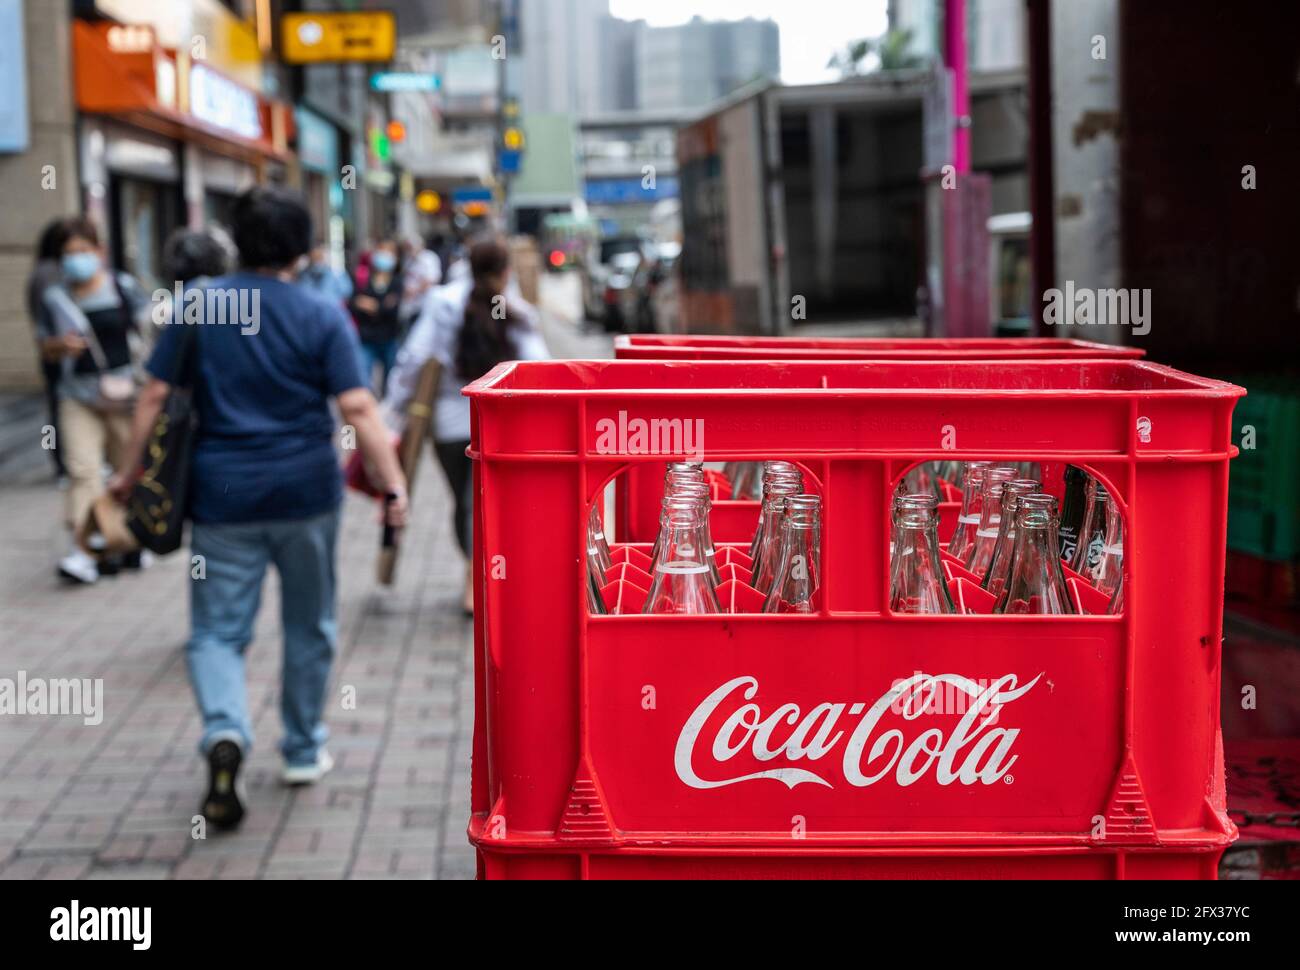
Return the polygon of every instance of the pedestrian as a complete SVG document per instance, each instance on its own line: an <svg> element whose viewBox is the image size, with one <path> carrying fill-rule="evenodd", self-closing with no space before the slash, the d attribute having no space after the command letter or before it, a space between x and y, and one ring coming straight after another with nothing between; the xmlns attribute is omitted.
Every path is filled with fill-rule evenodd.
<svg viewBox="0 0 1300 970"><path fill-rule="evenodd" d="M281 696L283 779L288 784L312 784L332 767L322 713L336 645L336 547L342 490L340 465L334 449L331 398L388 492L387 523L400 528L406 517L405 481L375 400L361 376L355 334L341 306L297 285L294 270L312 245L311 217L300 199L280 188L254 188L235 200L232 227L242 269L211 282L212 288L237 293L240 305L256 308L256 327L221 326L223 320L203 318L210 326L166 326L147 368L151 378L142 393L129 446L109 489L125 502L139 473L144 446L188 353L198 422L190 473L189 509L193 561L202 564L202 575L190 581L189 677L203 722L200 750L209 765L209 790L200 811L220 829L237 826L245 813L238 773L254 742L245 681L244 654L253 636L265 573L272 564L280 577L283 648Z"/></svg>
<svg viewBox="0 0 1300 970"><path fill-rule="evenodd" d="M349 305L361 340L361 362L368 384L372 382L376 364L382 369L377 391L382 397L397 353L401 332L400 312L403 289L396 242L384 239L373 248L369 261L370 270L364 282L359 280Z"/></svg>
<svg viewBox="0 0 1300 970"><path fill-rule="evenodd" d="M318 241L311 251L308 264L298 278L299 283L325 299L344 304L350 299L353 293L353 284L347 274L332 265L329 249L323 242Z"/></svg>
<svg viewBox="0 0 1300 970"><path fill-rule="evenodd" d="M436 289L426 301L422 314L399 353L384 406L386 420L392 429L400 433L406 411L425 363L434 358L442 365L434 413L435 450L453 496L453 520L457 543L467 561L463 603L466 613L473 612L472 553L472 464L466 453L470 440L470 405L460 390L506 360L544 360L550 357L541 334L538 312L523 300L510 273L509 250L499 239L490 238L474 244L469 251L470 278Z"/></svg>
<svg viewBox="0 0 1300 970"><path fill-rule="evenodd" d="M231 269L237 256L233 242L223 229L214 226L199 230L180 228L174 231L163 246L163 269L168 278L188 286L201 286L212 279L226 275Z"/></svg>
<svg viewBox="0 0 1300 970"><path fill-rule="evenodd" d="M102 560L76 544L76 533L84 524L96 498L104 492L104 466L117 463L130 437L131 413L137 390L135 365L143 353L151 299L130 275L108 269L97 226L86 218L76 217L62 222L58 279L42 292L39 323L44 359L58 364L58 438L69 480L65 498L65 524L69 533L69 550L59 563L58 574L71 583L90 585L117 564ZM120 565L137 569L142 562L138 553L131 553Z"/></svg>
<svg viewBox="0 0 1300 970"><path fill-rule="evenodd" d="M445 284L469 281L472 275L469 258L469 247L464 229L458 226L447 248L447 254L443 261L443 280Z"/></svg>
<svg viewBox="0 0 1300 970"><path fill-rule="evenodd" d="M44 291L59 281L65 219L59 218L48 223L39 237L34 264L28 278L26 293L27 310L40 353L48 424L52 431L48 448L58 481L65 483L66 472L58 442L58 383L62 368L58 359L49 359L41 348L42 334L41 325Z"/></svg>
<svg viewBox="0 0 1300 970"><path fill-rule="evenodd" d="M442 282L442 263L431 243L427 244L420 236L416 235L407 239L404 243L403 299L399 313L401 322L403 338L418 317L428 293Z"/></svg>

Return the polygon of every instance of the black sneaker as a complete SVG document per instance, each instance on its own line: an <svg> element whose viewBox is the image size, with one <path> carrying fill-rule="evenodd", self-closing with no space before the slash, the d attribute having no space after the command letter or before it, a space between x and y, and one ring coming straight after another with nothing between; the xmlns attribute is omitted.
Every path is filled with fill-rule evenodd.
<svg viewBox="0 0 1300 970"><path fill-rule="evenodd" d="M208 754L210 781L209 791L199 811L212 825L221 830L231 830L238 827L244 815L241 782L238 775L242 760L242 751L237 743L229 740L222 740L213 745Z"/></svg>

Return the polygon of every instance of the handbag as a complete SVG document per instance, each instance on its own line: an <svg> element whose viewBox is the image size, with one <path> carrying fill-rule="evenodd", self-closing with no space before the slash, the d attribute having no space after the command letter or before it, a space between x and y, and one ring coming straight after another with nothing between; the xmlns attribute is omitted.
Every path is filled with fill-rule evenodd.
<svg viewBox="0 0 1300 970"><path fill-rule="evenodd" d="M134 485L127 503L126 525L142 546L160 556L178 551L183 541L184 522L187 516L191 463L197 425L197 415L193 400L197 358L197 334L193 326L186 326L173 368L171 388L147 441L143 470Z"/></svg>
<svg viewBox="0 0 1300 970"><path fill-rule="evenodd" d="M137 384L134 376L111 373L107 358L90 322L75 304L70 304L74 311L71 315L87 345L87 349L100 373L97 386L97 398L93 406L98 412L112 414L129 413L133 407L137 392ZM123 295L123 307L127 305Z"/></svg>

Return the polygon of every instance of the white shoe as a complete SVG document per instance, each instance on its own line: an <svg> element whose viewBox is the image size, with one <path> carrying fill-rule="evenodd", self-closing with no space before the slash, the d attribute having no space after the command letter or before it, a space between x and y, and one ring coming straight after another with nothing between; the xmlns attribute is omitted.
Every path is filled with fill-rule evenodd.
<svg viewBox="0 0 1300 970"><path fill-rule="evenodd" d="M73 550L61 560L58 566L59 575L73 582L87 585L94 584L99 578L99 572L96 560L84 551L78 548Z"/></svg>
<svg viewBox="0 0 1300 970"><path fill-rule="evenodd" d="M282 771L282 780L285 784L294 786L312 784L321 780L334 766L334 760L327 750L323 747L319 749L316 764L300 766L285 765Z"/></svg>

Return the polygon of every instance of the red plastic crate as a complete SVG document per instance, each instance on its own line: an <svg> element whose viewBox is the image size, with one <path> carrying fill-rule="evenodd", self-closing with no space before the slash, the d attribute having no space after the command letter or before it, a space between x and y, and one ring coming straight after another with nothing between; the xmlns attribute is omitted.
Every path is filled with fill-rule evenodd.
<svg viewBox="0 0 1300 970"><path fill-rule="evenodd" d="M939 339L751 337L704 335L648 335L621 335L615 338L615 358L621 360L885 360L1030 360L1139 359L1146 355L1142 349L1080 340L1053 338L979 338Z"/></svg>
<svg viewBox="0 0 1300 970"><path fill-rule="evenodd" d="M1242 389L1138 361L926 362L715 363L553 362L505 365L470 387L475 465L476 709L471 831L484 875L860 875L1209 876L1235 831L1225 812L1218 710L1226 497L1232 408ZM587 616L584 586L584 531L590 506L614 476L666 456L599 452L597 443L621 413L648 420L703 420L708 460L792 459L824 498L821 610L810 616ZM914 461L1027 458L1078 464L1103 480L1126 518L1126 613L1121 616L895 616L887 609L888 508L894 483ZM912 679L924 690L943 683L942 710L909 711L891 703L894 686ZM945 426L956 426L957 450L940 450Z"/></svg>

